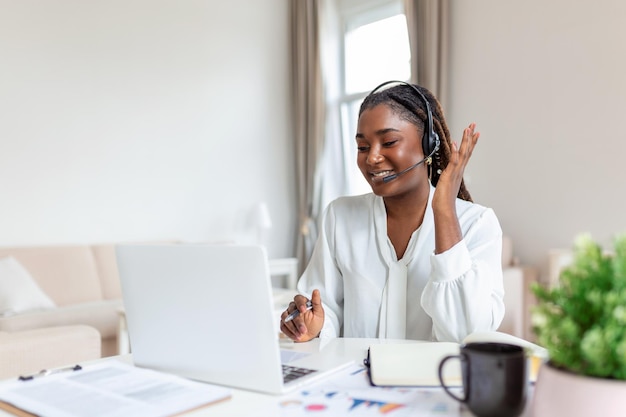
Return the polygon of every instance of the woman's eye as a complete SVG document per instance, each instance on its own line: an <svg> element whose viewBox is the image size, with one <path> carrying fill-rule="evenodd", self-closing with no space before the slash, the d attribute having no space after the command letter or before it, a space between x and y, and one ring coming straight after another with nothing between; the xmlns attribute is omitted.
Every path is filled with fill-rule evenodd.
<svg viewBox="0 0 626 417"><path fill-rule="evenodd" d="M397 141L398 140L394 140L392 141L388 141L383 144L383 146L388 147L393 146Z"/></svg>
<svg viewBox="0 0 626 417"><path fill-rule="evenodd" d="M368 147L364 146L358 146L357 149L359 152L364 152L368 150Z"/></svg>

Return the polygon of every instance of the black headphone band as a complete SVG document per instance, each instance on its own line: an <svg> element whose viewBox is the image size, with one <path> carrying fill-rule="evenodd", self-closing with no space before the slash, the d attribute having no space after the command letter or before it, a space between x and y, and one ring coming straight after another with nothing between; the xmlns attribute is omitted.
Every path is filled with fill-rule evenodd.
<svg viewBox="0 0 626 417"><path fill-rule="evenodd" d="M426 109L427 117L422 143L424 155L427 157L431 157L439 149L440 143L440 139L438 135L434 130L434 126L432 113L429 102L423 93L414 85L405 81L391 80L382 83L373 89L369 94L370 95L374 94L384 87L390 84L402 85L410 87L424 103Z"/></svg>

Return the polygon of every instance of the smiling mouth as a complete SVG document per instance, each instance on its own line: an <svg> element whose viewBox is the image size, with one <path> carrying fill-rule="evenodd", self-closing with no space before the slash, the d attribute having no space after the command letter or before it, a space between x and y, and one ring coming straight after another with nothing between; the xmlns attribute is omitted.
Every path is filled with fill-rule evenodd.
<svg viewBox="0 0 626 417"><path fill-rule="evenodd" d="M370 175L373 180L377 181L381 180L386 177L393 174L393 171L389 170L385 170L387 171L371 172Z"/></svg>

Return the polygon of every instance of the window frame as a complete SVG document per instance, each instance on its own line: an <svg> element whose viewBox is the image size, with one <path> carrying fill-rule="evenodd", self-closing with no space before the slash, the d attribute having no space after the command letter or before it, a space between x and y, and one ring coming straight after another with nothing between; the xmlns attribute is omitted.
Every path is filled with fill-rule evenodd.
<svg viewBox="0 0 626 417"><path fill-rule="evenodd" d="M369 186L360 174L355 178L356 161L356 143L349 139L354 136L356 126L350 126L353 120L349 112L351 105L355 102L360 102L369 94L371 90L350 93L346 93L346 48L345 43L346 35L349 31L362 26L400 14L405 14L403 0L375 0L358 2L358 0L339 0L339 12L340 34L339 51L340 55L339 62L341 73L339 77L339 94L337 98L337 103L340 114L342 151L344 156L344 168L345 182L351 194L359 194L365 191L370 192ZM349 155L354 158L350 162Z"/></svg>

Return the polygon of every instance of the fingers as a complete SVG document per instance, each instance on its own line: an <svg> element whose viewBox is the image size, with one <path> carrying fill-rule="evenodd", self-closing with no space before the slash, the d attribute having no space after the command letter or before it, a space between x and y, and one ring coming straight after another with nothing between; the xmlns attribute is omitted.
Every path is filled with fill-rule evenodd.
<svg viewBox="0 0 626 417"><path fill-rule="evenodd" d="M293 302L295 305L296 309L300 311L300 313L304 313L307 309L307 305L306 305L309 300L309 299L302 295L296 295ZM319 290L318 292L318 297L319 295Z"/></svg>
<svg viewBox="0 0 626 417"><path fill-rule="evenodd" d="M316 312L320 309L322 309L322 305L321 296L319 290L315 289L317 290L314 290L311 297L311 301L313 306L313 311Z"/></svg>
<svg viewBox="0 0 626 417"><path fill-rule="evenodd" d="M455 142L451 142L451 150L449 159L446 167L440 175L437 185L435 195L433 201L433 208L445 213L454 212L455 200L459 192L460 186L463 180L464 171L469 161L475 146L481 134L476 131L476 124L472 123L463 130L463 135L460 145Z"/></svg>
<svg viewBox="0 0 626 417"><path fill-rule="evenodd" d="M286 311L281 314L281 318L280 327L284 334L295 341L300 341L303 336L307 334L307 328L302 317L303 313L307 312L307 305L308 299L301 295L296 295L293 300L289 305ZM294 312L299 312L299 314L291 319L287 318L293 315ZM318 299L319 297L319 290L318 292Z"/></svg>
<svg viewBox="0 0 626 417"><path fill-rule="evenodd" d="M460 148L458 152L462 160L467 161L470 157L475 146L480 136L479 132L475 131L476 125L475 123L471 123L464 131ZM453 153L457 147L455 143L453 147Z"/></svg>
<svg viewBox="0 0 626 417"><path fill-rule="evenodd" d="M289 315L296 311L296 304L292 301L289 305L287 309L281 314L280 329L285 335L293 340L297 340L300 336L300 334L293 320L286 322L285 321Z"/></svg>
<svg viewBox="0 0 626 417"><path fill-rule="evenodd" d="M286 336L293 340L297 340L300 336L300 335L292 320L292 321L285 323L285 319L290 313L292 306L294 303L292 302L287 310L281 314L280 329Z"/></svg>
<svg viewBox="0 0 626 417"><path fill-rule="evenodd" d="M464 169L468 162L472 154L474 148L480 136L479 132L475 131L476 123L471 123L468 127L464 129L460 146L455 142L451 142L451 153L449 161L450 168Z"/></svg>
<svg viewBox="0 0 626 417"><path fill-rule="evenodd" d="M280 329L285 335L295 341L306 341L316 336L309 333L308 324L312 324L313 328L320 327L319 321L323 322L324 313L319 290L314 290L311 296L311 307L306 306L309 299L301 295L296 295L285 311L281 314Z"/></svg>

